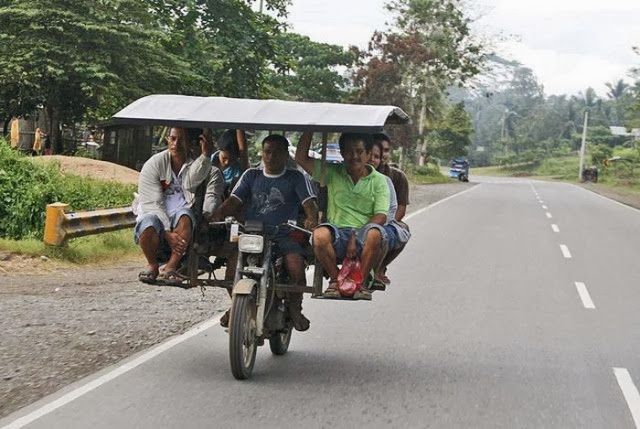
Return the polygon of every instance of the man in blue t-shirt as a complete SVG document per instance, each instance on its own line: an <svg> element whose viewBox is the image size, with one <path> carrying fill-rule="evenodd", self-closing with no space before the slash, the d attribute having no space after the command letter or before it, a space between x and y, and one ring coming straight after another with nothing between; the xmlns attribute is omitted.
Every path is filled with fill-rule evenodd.
<svg viewBox="0 0 640 429"><path fill-rule="evenodd" d="M298 220L301 205L306 215L304 227L311 230L317 225L318 213L316 198L311 184L300 171L286 168L288 156L288 140L280 135L269 135L262 141L262 154L263 168L252 168L245 171L231 193L230 197L212 215L213 220L221 219L243 208L245 221L261 220L269 237L277 246L284 257L285 266L292 284L306 285L305 268L305 259L310 253L307 238L289 230L277 231L275 227L290 220ZM303 332L309 328L309 321L302 313L302 293L289 293L289 310L295 329ZM220 320L223 327L228 319L226 315Z"/></svg>

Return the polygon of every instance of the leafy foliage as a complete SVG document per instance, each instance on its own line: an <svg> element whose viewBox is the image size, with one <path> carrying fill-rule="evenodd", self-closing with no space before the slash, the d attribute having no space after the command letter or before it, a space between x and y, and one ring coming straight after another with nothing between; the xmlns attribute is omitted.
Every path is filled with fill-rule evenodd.
<svg viewBox="0 0 640 429"><path fill-rule="evenodd" d="M638 92L621 80L607 85L609 90L606 98L600 97L592 87L576 95L553 95L547 97L532 71L516 63L506 65L506 80L489 82L473 95L464 97L475 130L470 158L474 165L486 165L493 163L539 161L546 158L561 156L576 152L581 143L585 111L589 113L587 140L591 145L603 144L613 147L633 143L629 136L614 136L609 126L620 126L629 129L640 126L639 113L633 110L634 98ZM484 148L482 152L472 150L478 147ZM636 78L640 84L640 74Z"/></svg>
<svg viewBox="0 0 640 429"><path fill-rule="evenodd" d="M445 101L445 89L452 85L461 85L480 71L484 58L482 45L474 40L470 30L471 21L465 14L461 0L390 0L385 6L392 15L392 26L385 32L376 32L371 40L368 54L371 60L356 72L355 82L360 88L360 101L373 104L395 104L405 109L412 117L415 128L412 135L419 137L417 142L409 141L402 142L406 148L416 145L416 164L422 165L428 158L426 137L440 117Z"/></svg>
<svg viewBox="0 0 640 429"><path fill-rule="evenodd" d="M62 0L14 0L0 7L0 69L0 99L5 100L1 108L4 116L30 113L37 106L43 106L55 120L68 123L81 119L87 111L104 109L160 89L180 90L183 82L190 80L185 65L177 56L169 54L162 47L164 35L152 28L152 19L143 3L137 0L108 0L97 2L70 2Z"/></svg>
<svg viewBox="0 0 640 429"><path fill-rule="evenodd" d="M341 101L347 94L348 78L337 71L339 67L350 68L357 61L360 54L356 47L346 51L341 46L315 42L307 37L293 33L281 33L275 38L277 55L274 64L275 70L270 79L271 86L279 92L279 98L286 98L301 101L336 102Z"/></svg>
<svg viewBox="0 0 640 429"><path fill-rule="evenodd" d="M58 166L52 165L37 165L28 158L9 148L5 141L0 140L0 237L16 239L29 238L43 238L46 204L57 202L67 202L72 210L83 210L121 206L130 204L135 187L112 182L101 182L81 177L62 174Z"/></svg>
<svg viewBox="0 0 640 429"><path fill-rule="evenodd" d="M464 107L464 103L458 103L448 109L442 120L438 122L434 131L429 138L432 140L431 147L434 156L443 159L450 159L456 157L467 155L468 148L471 143L471 136L473 132L470 118Z"/></svg>

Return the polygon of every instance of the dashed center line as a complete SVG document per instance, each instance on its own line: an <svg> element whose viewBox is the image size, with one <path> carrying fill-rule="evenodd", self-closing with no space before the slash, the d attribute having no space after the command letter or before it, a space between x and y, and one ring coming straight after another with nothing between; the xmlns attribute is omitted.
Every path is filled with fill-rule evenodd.
<svg viewBox="0 0 640 429"><path fill-rule="evenodd" d="M627 369L623 368L613 368L614 373L630 410L636 428L640 428L640 394L635 386Z"/></svg>
<svg viewBox="0 0 640 429"><path fill-rule="evenodd" d="M589 294L585 284L581 282L575 282L576 287L583 304L585 308L590 309L595 309L595 306Z"/></svg>
<svg viewBox="0 0 640 429"><path fill-rule="evenodd" d="M547 219L548 218L552 218L552 214L550 212L546 212Z"/></svg>
<svg viewBox="0 0 640 429"><path fill-rule="evenodd" d="M567 246L563 244L560 245L560 246L562 253L565 258L572 258L571 254Z"/></svg>
<svg viewBox="0 0 640 429"><path fill-rule="evenodd" d="M546 210L549 208L545 205L542 205L542 208Z"/></svg>
<svg viewBox="0 0 640 429"><path fill-rule="evenodd" d="M560 231L558 225L554 224L552 224L551 227L554 232L559 233Z"/></svg>

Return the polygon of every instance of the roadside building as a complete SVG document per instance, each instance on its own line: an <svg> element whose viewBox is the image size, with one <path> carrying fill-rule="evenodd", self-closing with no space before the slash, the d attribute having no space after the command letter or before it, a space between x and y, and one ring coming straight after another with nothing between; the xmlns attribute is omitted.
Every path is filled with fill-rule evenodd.
<svg viewBox="0 0 640 429"><path fill-rule="evenodd" d="M99 128L103 129L100 142L101 146L102 160L125 166L139 171L144 163L158 150L158 139L154 138L153 127L147 126L116 125L109 123L99 125Z"/></svg>

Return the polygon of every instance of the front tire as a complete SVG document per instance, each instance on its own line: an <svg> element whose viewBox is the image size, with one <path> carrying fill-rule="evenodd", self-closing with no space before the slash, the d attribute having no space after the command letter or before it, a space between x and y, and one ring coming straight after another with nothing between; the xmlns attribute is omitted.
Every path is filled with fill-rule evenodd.
<svg viewBox="0 0 640 429"><path fill-rule="evenodd" d="M256 315L257 311L254 297L251 295L235 295L232 302L231 317L229 329L229 353L231 369L233 375L236 379L241 380L247 379L251 376L256 356L257 349L256 336Z"/></svg>
<svg viewBox="0 0 640 429"><path fill-rule="evenodd" d="M292 326L288 326L286 331L282 333L279 333L269 338L269 342L270 348L273 354L278 355L284 355L288 350L292 334L293 328Z"/></svg>

